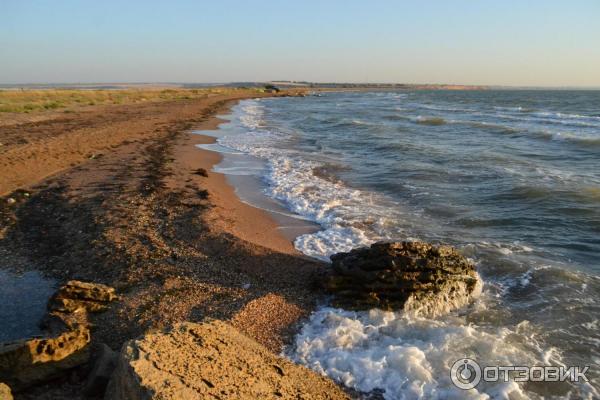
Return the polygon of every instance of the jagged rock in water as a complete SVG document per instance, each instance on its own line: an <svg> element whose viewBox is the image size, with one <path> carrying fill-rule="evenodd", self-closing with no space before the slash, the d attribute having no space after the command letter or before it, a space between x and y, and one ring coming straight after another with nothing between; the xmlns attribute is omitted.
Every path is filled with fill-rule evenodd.
<svg viewBox="0 0 600 400"><path fill-rule="evenodd" d="M450 246L436 246L421 242L378 242L367 248L355 249L347 253L339 253L331 256L333 273L326 278L325 288L334 295L334 305L342 308L360 310L375 308L390 310L403 310L425 316L435 316L443 314L467 304L480 293L481 283L473 264Z"/></svg>
<svg viewBox="0 0 600 400"><path fill-rule="evenodd" d="M98 312L106 310L109 303L118 298L115 292L115 289L105 285L71 280L61 287L51 299L49 303L49 310L54 311L72 313L79 309L84 309L90 312Z"/></svg>
<svg viewBox="0 0 600 400"><path fill-rule="evenodd" d="M90 340L90 334L87 328L81 326L74 330L63 333L55 337L17 341L0 345L0 380L6 382L16 391L58 376L72 368L87 362L89 355L88 344Z"/></svg>
<svg viewBox="0 0 600 400"><path fill-rule="evenodd" d="M117 368L112 377L105 395L105 400L144 400L157 399L166 400L219 398L226 399L348 399L347 395L330 380L306 368L281 357L276 356L263 346L242 334L230 325L220 320L200 324L186 323L176 325L169 333L150 333L137 340L131 340L124 345L118 360Z"/></svg>

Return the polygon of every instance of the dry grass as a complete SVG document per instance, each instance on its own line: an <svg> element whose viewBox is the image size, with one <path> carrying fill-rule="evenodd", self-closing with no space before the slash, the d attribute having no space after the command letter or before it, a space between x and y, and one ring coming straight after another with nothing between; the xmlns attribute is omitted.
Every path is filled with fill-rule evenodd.
<svg viewBox="0 0 600 400"><path fill-rule="evenodd" d="M67 112L73 108L84 106L139 103L166 100L189 99L206 97L212 95L227 93L236 90L229 88L192 89L181 89L132 89L110 90L83 90L59 89L37 90L0 90L0 113L29 113L47 110L63 109Z"/></svg>

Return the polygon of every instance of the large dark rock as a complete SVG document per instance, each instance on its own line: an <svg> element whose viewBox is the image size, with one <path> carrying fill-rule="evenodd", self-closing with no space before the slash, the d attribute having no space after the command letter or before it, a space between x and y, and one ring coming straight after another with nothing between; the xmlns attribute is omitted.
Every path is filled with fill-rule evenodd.
<svg viewBox="0 0 600 400"><path fill-rule="evenodd" d="M434 316L442 314L465 305L479 294L481 287L479 278L472 263L450 246L435 246L421 242L378 242L367 248L355 249L347 253L339 253L331 256L333 273L326 278L326 289L334 295L334 306L358 310L374 308L389 310L403 310L426 316Z"/></svg>

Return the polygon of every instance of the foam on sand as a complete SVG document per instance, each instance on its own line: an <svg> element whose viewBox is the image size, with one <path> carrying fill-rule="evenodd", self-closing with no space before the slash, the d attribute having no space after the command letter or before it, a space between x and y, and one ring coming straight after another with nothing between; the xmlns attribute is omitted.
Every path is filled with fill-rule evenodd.
<svg viewBox="0 0 600 400"><path fill-rule="evenodd" d="M521 383L511 382L480 383L477 388L466 391L459 389L452 384L450 377L450 368L455 361L467 357L477 360L482 367L486 365L543 365L551 362L561 365L560 357L554 349L545 349L538 344L538 337L535 328L525 320L513 327L488 328L469 323L465 317L456 314L436 319L421 318L400 313L371 310L367 312L354 312L325 307L314 313L297 336L289 355L292 359L361 392L383 391L383 397L388 400L423 398L428 399L484 399L495 398L516 399L539 398L535 393L527 392ZM583 383L581 387L562 386L562 393L591 398L599 393L591 385Z"/></svg>

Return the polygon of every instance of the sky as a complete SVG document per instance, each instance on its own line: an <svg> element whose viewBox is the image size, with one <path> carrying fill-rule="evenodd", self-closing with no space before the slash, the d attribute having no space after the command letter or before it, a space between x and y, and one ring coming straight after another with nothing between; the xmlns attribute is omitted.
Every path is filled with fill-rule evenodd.
<svg viewBox="0 0 600 400"><path fill-rule="evenodd" d="M532 86L573 86L600 87L600 0L446 0L402 1L370 0L236 1L72 0L0 0L0 83L167 82L214 82L288 80L303 80L319 82L363 82L432 83Z"/></svg>

